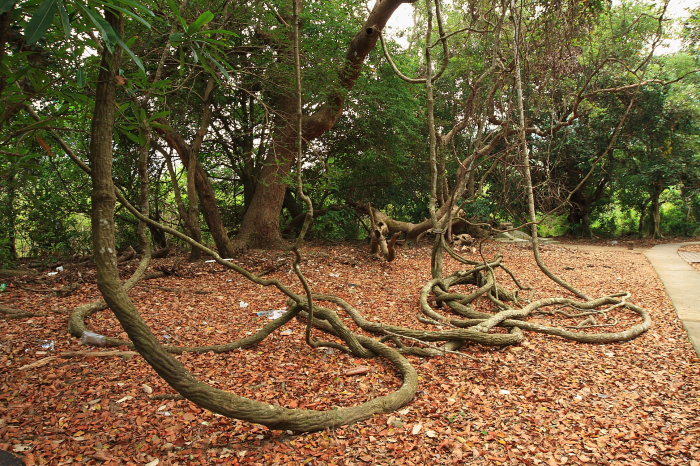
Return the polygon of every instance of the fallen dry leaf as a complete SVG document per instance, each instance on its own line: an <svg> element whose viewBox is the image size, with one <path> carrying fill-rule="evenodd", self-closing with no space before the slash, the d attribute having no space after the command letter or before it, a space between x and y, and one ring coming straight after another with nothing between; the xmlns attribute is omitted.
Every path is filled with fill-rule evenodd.
<svg viewBox="0 0 700 466"><path fill-rule="evenodd" d="M0 297L1 305L37 311L42 316L0 321L0 450L12 451L16 445L28 450L16 452L26 463L47 466L78 464L90 466L146 465L158 459L159 465L276 464L381 464L558 465L585 466L604 464L623 466L662 464L670 466L699 466L700 363L659 280L640 251L580 249L571 244L544 246L541 256L555 271L594 297L629 290L632 301L652 311L653 327L635 341L610 345L581 344L528 332L520 345L507 349L467 345L462 350L468 357L453 354L427 359L408 356L420 376L418 396L402 410L327 431L298 435L225 418L178 399L160 400L144 395L143 384L159 395L174 393L138 355L133 357L57 358L30 370L17 370L44 358L87 349L66 332L66 313L48 311L70 309L99 297L91 267L70 268L55 277L42 277L50 288L64 286L80 270L84 286L65 298L30 292L10 282ZM354 405L391 392L402 384L391 365L380 359L357 359L338 351L310 350L304 341L304 323L293 320L284 327L294 330L290 336L275 332L254 348L221 354L186 354L175 356L199 378L221 389L279 406L326 410ZM269 322L250 310L284 309L286 300L271 288L254 286L215 263L187 263L184 257L154 259L154 266L172 266L180 260L179 275L141 281L129 294L161 342L182 345L226 343L254 332ZM364 245L305 246L302 266L316 293L335 293L352 303L369 319L422 329L437 328L417 321L419 290L430 277L430 247L404 248L393 264L368 260ZM499 253L523 283L535 285L532 300L564 294L535 268L531 250L486 242L482 251L489 258ZM289 256L271 251L251 251L237 260L256 271L274 270L268 276L290 283L287 275ZM93 314L86 323L99 335L125 337L111 311ZM560 322L578 324L561 316L540 315L532 320L539 323ZM344 376L362 365L370 369L359 377ZM446 257L446 273L462 267ZM512 288L509 276L498 276L499 283ZM459 292L475 289L469 284Z"/></svg>

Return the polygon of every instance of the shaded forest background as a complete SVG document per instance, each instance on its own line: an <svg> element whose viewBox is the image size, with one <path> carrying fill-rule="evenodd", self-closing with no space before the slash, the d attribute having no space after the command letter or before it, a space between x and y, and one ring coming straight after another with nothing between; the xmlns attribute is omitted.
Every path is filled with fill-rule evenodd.
<svg viewBox="0 0 700 466"><path fill-rule="evenodd" d="M6 266L24 256L86 254L90 253L90 180L66 153L86 161L101 49L126 49L118 74L117 119L114 137L114 180L133 204L140 204L139 167L148 171L149 217L231 253L243 246L271 246L298 233L305 207L293 186L294 67L289 24L291 5L284 2L227 1L218 6L205 2L73 2L54 0L16 2L7 0L0 3L0 262ZM697 235L700 231L700 174L697 10L678 25L660 17L664 7L634 2L613 5L603 2L536 2L521 5L525 30L522 45L525 113L532 130L527 135L540 235L625 236ZM413 26L383 39L394 63L387 61L381 43L366 50L367 58L350 57L357 32L369 14L365 7L342 1L306 1L302 15L301 42L304 114L303 180L316 212L310 236L320 240L366 239L369 226L362 207L370 204L394 220L418 224L430 215L429 144L425 87L399 79L392 66L413 77L425 74L425 13L416 2ZM435 85L435 126L446 144L439 146L438 203L446 203L446 194L457 183L467 183L459 202L469 222L496 225L528 221L516 146L506 129L514 117L512 65L506 4L483 2L445 4L445 34L451 35L448 53L435 40L433 62L448 64ZM125 209L117 208L117 248L138 245L137 219ZM120 36L105 19L101 4L123 16L124 32ZM659 44L671 37L683 39L680 51L658 54ZM153 228L155 246L184 244ZM464 158L490 144L488 155ZM465 178L458 175L465 160L472 164Z"/></svg>

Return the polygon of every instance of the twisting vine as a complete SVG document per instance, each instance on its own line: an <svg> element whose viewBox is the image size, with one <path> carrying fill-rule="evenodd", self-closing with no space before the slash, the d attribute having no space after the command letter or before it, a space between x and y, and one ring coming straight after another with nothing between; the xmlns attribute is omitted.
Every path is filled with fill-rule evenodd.
<svg viewBox="0 0 700 466"><path fill-rule="evenodd" d="M648 311L626 301L628 296L615 295L582 302L567 298L546 298L521 305L517 293L507 289L495 278L499 269L511 277L518 289L524 289L503 264L500 256L479 263L462 257L446 243L435 214L436 237L433 252L433 276L420 291L421 321L441 325L437 330L422 330L367 320L354 306L339 297L313 293L300 270L300 250L295 249L294 270L304 287L304 295L297 294L279 280L261 278L232 261L225 260L214 251L183 233L154 221L127 201L112 179L112 140L115 118L116 88L115 81L119 63L119 50L112 53L104 46L98 81L90 147L91 167L87 166L57 134L53 135L73 160L91 176L93 183L93 243L100 291L129 337L129 342L109 340L111 344L127 344L135 348L166 382L182 396L204 408L226 416L266 425L272 428L299 431L310 431L357 422L378 413L393 411L411 401L416 393L418 382L416 371L404 355L436 356L457 351L469 342L490 345L509 345L523 341L523 330L558 336L575 341L600 343L633 339L648 329L651 323ZM116 258L114 213L117 200L140 221L177 237L214 258L217 262L259 285L273 286L289 298L288 311L252 335L229 344L192 348L166 346L161 344L140 315L119 278ZM187 351L227 351L256 344L295 317L305 320L307 327L306 340L312 347L331 346L359 357L383 357L391 362L402 378L402 385L391 394L377 397L359 405L324 411L286 408L257 401L218 389L199 380L171 354ZM607 314L613 311L630 310L642 319L624 331L603 333L587 333L525 321L528 316L556 306L559 310L566 309ZM301 107L301 67L298 49L298 1L294 0L295 61L297 68L298 113ZM442 257L445 250L452 258L470 267L443 277ZM379 340L351 330L337 312L318 303L334 303L361 329L379 337ZM339 338L342 343L325 343L312 340L310 333L310 325ZM298 188L302 194L300 159L303 142L298 118L297 123ZM119 15L106 10L105 17L117 31L121 23ZM477 310L481 301L489 302L494 313ZM457 286L471 287L467 294L452 290ZM447 316L439 312L440 308L453 311L455 315ZM83 329L85 315L74 316ZM433 85L429 68L425 85ZM431 158L433 172L437 171L435 158ZM430 32L426 32L426 48L430 43ZM433 189L431 195L436 203L437 190ZM425 3L431 16L430 0ZM507 329L506 333L498 332L497 328ZM433 123L429 130L435 136Z"/></svg>

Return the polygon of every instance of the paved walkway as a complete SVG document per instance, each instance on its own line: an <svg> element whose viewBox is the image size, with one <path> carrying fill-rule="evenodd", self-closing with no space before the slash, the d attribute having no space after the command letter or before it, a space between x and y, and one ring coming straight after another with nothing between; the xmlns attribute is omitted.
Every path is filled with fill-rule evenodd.
<svg viewBox="0 0 700 466"><path fill-rule="evenodd" d="M690 339L700 356L700 273L678 254L678 248L685 245L700 244L700 243L677 243L656 245L644 253L656 270L666 289L675 307L679 317L682 321L688 333Z"/></svg>

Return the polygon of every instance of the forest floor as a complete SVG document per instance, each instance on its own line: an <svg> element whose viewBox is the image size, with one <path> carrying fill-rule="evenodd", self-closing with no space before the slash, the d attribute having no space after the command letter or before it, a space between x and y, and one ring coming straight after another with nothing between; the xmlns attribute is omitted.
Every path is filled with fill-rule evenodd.
<svg viewBox="0 0 700 466"><path fill-rule="evenodd" d="M649 331L631 342L607 345L583 344L529 332L523 344L502 348L467 345L462 352L429 359L409 357L420 375L418 396L405 408L352 425L319 432L297 435L211 414L184 400L159 400L153 396L174 393L140 357L68 357L71 351L106 351L88 348L66 332L70 309L99 297L91 267L65 264L63 272L4 280L8 288L0 294L0 304L41 314L27 319L0 319L0 450L12 451L30 465L209 465L220 464L301 465L669 465L700 466L700 362L654 270L640 251L649 243L606 243L593 248L566 243L544 246L541 255L554 271L594 297L630 290L633 302L650 310L654 324ZM253 348L227 353L177 356L197 376L215 386L258 400L290 407L321 409L353 405L396 389L401 382L390 365L378 359L364 360L333 351L309 349L304 342L302 322L294 321ZM155 260L152 267L175 266L178 275L142 281L129 293L162 342L192 345L226 343L245 336L269 321L256 312L285 308L285 299L276 290L254 285L216 263L187 264L181 256ZM315 292L332 293L345 298L367 317L389 323L428 328L417 320L419 290L430 277L430 247L403 249L394 263L372 260L362 244L306 246L302 266ZM520 280L534 287L532 298L567 295L541 274L533 262L531 249L488 241L481 252L488 258L499 252ZM253 251L240 260L252 270L280 279L302 291L290 270L291 256L278 252ZM87 322L94 332L112 336L125 336L109 311L92 316ZM75 281L82 286L62 299L51 292ZM369 366L366 374L346 375L359 366ZM135 260L124 267L124 278L137 267ZM459 264L447 259L446 271L456 270ZM498 280L512 288L505 276Z"/></svg>

